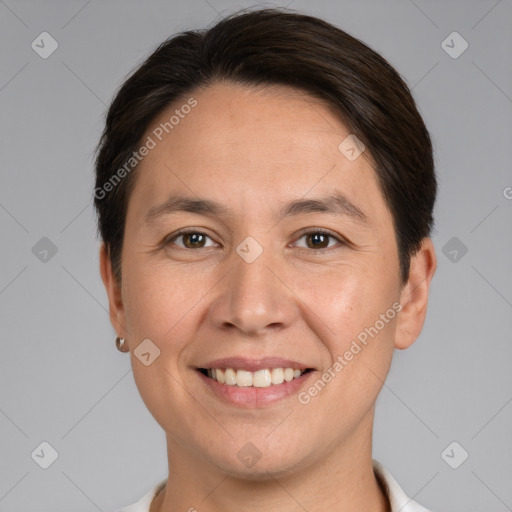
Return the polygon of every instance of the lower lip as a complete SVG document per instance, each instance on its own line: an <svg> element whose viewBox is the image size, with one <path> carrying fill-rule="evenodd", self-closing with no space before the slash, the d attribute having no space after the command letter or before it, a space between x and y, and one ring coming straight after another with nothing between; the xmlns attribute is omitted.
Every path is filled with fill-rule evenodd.
<svg viewBox="0 0 512 512"><path fill-rule="evenodd" d="M255 408L272 404L289 396L298 393L299 389L305 385L314 371L310 371L288 382L284 382L281 384L264 387L239 387L236 385L230 385L222 384L215 380L206 376L196 369L196 372L204 383L219 397L231 404L242 407Z"/></svg>

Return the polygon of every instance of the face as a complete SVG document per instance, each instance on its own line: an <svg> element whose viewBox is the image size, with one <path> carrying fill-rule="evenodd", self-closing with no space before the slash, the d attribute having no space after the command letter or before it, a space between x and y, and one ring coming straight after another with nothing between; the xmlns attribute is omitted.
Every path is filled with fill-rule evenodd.
<svg viewBox="0 0 512 512"><path fill-rule="evenodd" d="M226 84L195 91L195 107L182 109L189 97L162 112L146 133L156 144L137 168L137 179L129 200L122 257L122 282L117 306L110 286L111 311L119 334L128 338L135 380L146 406L168 435L169 453L186 453L205 466L257 478L270 471L277 473L303 468L335 451L370 437L375 402L402 331L414 338L421 328L422 314L412 328L399 329L404 290L400 285L398 256L392 217L380 191L370 155L365 151L357 158L339 146L350 134L335 114L322 102L292 89L272 86L259 90ZM158 140L158 126L168 121L177 108L180 112L179 121ZM219 203L191 203L171 201L175 197ZM262 457L253 467L249 458ZM216 370L216 381L207 370Z"/></svg>

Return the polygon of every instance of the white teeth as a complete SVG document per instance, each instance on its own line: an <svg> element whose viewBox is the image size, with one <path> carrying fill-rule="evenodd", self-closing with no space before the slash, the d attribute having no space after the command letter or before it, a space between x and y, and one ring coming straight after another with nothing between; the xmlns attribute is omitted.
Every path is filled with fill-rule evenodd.
<svg viewBox="0 0 512 512"><path fill-rule="evenodd" d="M284 382L289 382L303 374L305 370L289 368L282 368L264 369L253 372L242 370L235 370L231 368L223 369L207 369L207 375L212 379L216 380L220 383L232 386L236 385L239 387L268 387L274 385L278 385Z"/></svg>
<svg viewBox="0 0 512 512"><path fill-rule="evenodd" d="M272 368L271 378L272 384L280 384L284 382L284 372L283 368L274 368L273 370Z"/></svg>
<svg viewBox="0 0 512 512"><path fill-rule="evenodd" d="M225 383L225 375L222 369L216 369L216 380L220 383Z"/></svg>
<svg viewBox="0 0 512 512"><path fill-rule="evenodd" d="M230 385L236 385L237 383L237 374L233 369L229 368L225 370L225 384Z"/></svg>
<svg viewBox="0 0 512 512"><path fill-rule="evenodd" d="M250 372L242 370L238 370L236 376L236 384L240 387L248 387L253 385L253 374Z"/></svg>
<svg viewBox="0 0 512 512"><path fill-rule="evenodd" d="M271 374L270 370L266 369L265 369L254 372L253 377L253 386L256 387L267 387L271 385Z"/></svg>
<svg viewBox="0 0 512 512"><path fill-rule="evenodd" d="M288 382L289 382L293 379L294 375L294 372L292 368L286 368L284 371L284 380Z"/></svg>

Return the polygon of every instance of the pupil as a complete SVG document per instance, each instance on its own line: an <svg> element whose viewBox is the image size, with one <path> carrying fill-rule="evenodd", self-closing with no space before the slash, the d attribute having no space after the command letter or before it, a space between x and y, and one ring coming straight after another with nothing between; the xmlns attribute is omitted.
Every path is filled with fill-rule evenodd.
<svg viewBox="0 0 512 512"><path fill-rule="evenodd" d="M190 240L192 245L194 245L201 241L197 239L203 238L201 237L203 236L197 233L192 233L194 234L189 234L188 236Z"/></svg>
<svg viewBox="0 0 512 512"><path fill-rule="evenodd" d="M326 238L324 237L326 236L320 233L316 233L312 235L311 234L312 240L316 240L321 242L320 243L321 245L322 241L321 239L320 241L318 237L322 238ZM314 242L313 241L313 246L317 247L320 245Z"/></svg>

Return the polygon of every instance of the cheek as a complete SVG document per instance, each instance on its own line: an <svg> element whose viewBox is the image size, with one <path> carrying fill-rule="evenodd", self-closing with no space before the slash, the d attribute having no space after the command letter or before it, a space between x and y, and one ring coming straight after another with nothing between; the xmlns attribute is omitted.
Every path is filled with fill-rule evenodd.
<svg viewBox="0 0 512 512"><path fill-rule="evenodd" d="M323 295L313 296L311 303L316 305L315 310L329 326L328 334L322 340L321 348L324 352L323 373L317 377L321 382L317 381L305 392L309 395L303 397L306 402L316 396L321 396L314 406L319 417L327 410L338 425L354 426L371 407L379 393L390 366L394 349L394 336L397 311L392 307L396 300L386 279L377 280L359 274L347 275L338 274L338 284L328 280Z"/></svg>
<svg viewBox="0 0 512 512"><path fill-rule="evenodd" d="M391 273L367 267L345 266L323 275L297 282L299 296L306 297L309 305L325 323L329 328L331 340L341 349L347 341L355 337L366 328L374 325L385 312L390 309L399 296ZM388 322L385 329L388 334Z"/></svg>
<svg viewBox="0 0 512 512"><path fill-rule="evenodd" d="M190 303L189 296L194 294L193 287L191 292L191 284L187 285L187 280L179 279L177 275L173 276L149 265L143 265L134 261L132 265L127 260L126 265L126 283L124 299L127 325L129 330L141 336L156 340L161 340L164 334L170 330L183 314L186 304Z"/></svg>
<svg viewBox="0 0 512 512"><path fill-rule="evenodd" d="M321 347L324 352L324 369L335 375L333 386L329 386L332 400L336 407L354 409L354 415L357 409L369 407L381 388L390 366L394 348L395 327L397 314L398 298L394 274L370 265L371 271L361 272L361 268L340 269L324 280L321 286L315 286L308 299L314 310L329 327ZM358 400L366 400L366 405Z"/></svg>
<svg viewBox="0 0 512 512"><path fill-rule="evenodd" d="M396 312L393 308L394 298L388 278L377 280L370 273L361 273L355 269L351 272L347 269L339 270L323 282L323 287L315 286L306 300L316 315L311 315L310 319L318 314L330 329L321 329L324 334L317 345L323 354L321 371L299 397L299 402L305 406L301 411L310 432L316 432L319 444L326 436L326 427L331 429L331 436L342 438L355 429L372 407L381 389L390 366L394 348L394 333ZM380 320L382 314L386 320Z"/></svg>
<svg viewBox="0 0 512 512"><path fill-rule="evenodd" d="M158 356L148 365L143 364L135 351L130 349L134 379L140 395L146 406L157 422L167 431L172 424L175 433L180 432L184 436L187 428L175 419L179 416L180 404L186 403L189 398L183 385L184 375L188 370L183 367L183 356L191 338L191 322L198 321L194 316L195 310L193 306L201 295L197 289L190 285L190 279L180 278L176 275L171 276L149 266L135 265L129 270L127 264L126 279L126 299L125 304L126 320L129 331L135 339L134 348L143 340L149 339L156 345Z"/></svg>

